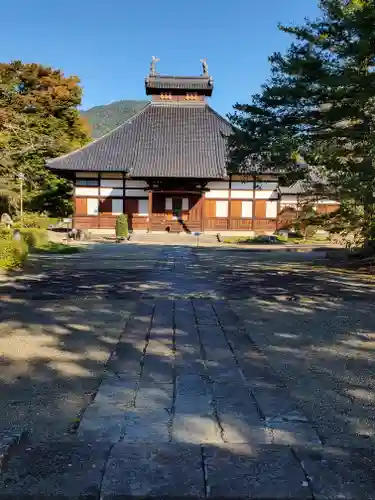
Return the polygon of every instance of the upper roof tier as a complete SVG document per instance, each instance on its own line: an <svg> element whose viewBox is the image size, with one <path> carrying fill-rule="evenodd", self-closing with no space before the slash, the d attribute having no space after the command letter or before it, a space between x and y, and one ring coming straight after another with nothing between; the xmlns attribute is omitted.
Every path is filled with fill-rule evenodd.
<svg viewBox="0 0 375 500"><path fill-rule="evenodd" d="M213 80L209 75L195 76L172 76L150 75L146 77L145 81L146 95L152 95L166 93L181 95L187 92L193 92L200 95L211 96L213 91Z"/></svg>
<svg viewBox="0 0 375 500"><path fill-rule="evenodd" d="M50 168L67 171L102 171L123 172L133 177L159 177L222 178L226 176L227 149L227 137L232 131L231 125L206 104L185 103L149 103L141 111L114 130L97 140L67 155L51 160L47 164Z"/></svg>

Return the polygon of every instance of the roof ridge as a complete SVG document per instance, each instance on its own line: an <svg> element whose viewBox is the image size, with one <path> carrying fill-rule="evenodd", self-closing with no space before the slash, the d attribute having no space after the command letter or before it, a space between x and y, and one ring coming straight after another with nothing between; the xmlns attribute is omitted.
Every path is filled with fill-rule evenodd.
<svg viewBox="0 0 375 500"><path fill-rule="evenodd" d="M185 76L179 75L164 75L159 74L155 75L149 75L145 78L166 78L185 79L205 79L209 80L210 78L210 76L204 75L183 75Z"/></svg>
<svg viewBox="0 0 375 500"><path fill-rule="evenodd" d="M138 112L127 119L122 123L102 136L79 148L75 150L69 152L65 154L49 160L45 160L47 165L51 164L56 161L69 157L74 154L81 151L86 149L93 145L98 143L106 138L113 133L129 123L132 120L140 115L151 105L151 101L146 103L144 107L139 110Z"/></svg>
<svg viewBox="0 0 375 500"><path fill-rule="evenodd" d="M224 123L233 129L233 125L231 124L229 120L228 120L215 110L207 103L205 103L206 106L209 110L211 112L216 116L221 119Z"/></svg>

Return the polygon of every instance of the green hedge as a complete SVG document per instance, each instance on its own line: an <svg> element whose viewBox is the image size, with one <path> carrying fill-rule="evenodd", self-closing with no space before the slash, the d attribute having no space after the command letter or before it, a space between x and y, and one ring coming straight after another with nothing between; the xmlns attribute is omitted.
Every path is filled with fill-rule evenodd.
<svg viewBox="0 0 375 500"><path fill-rule="evenodd" d="M34 228L21 228L20 231L22 236L29 248L37 248L47 244L48 242L48 234L46 230Z"/></svg>
<svg viewBox="0 0 375 500"><path fill-rule="evenodd" d="M15 217L14 222L14 228L25 228L48 229L49 224L51 223L49 218L43 215L36 213L28 212L24 212L22 219L22 224L21 221L20 216Z"/></svg>
<svg viewBox="0 0 375 500"><path fill-rule="evenodd" d="M0 240L7 240L12 239L13 231L13 230L4 227L0 227Z"/></svg>
<svg viewBox="0 0 375 500"><path fill-rule="evenodd" d="M0 239L0 268L7 269L14 269L21 268L25 262L27 258L28 253L28 249L27 244L23 241L16 241L9 239Z"/></svg>

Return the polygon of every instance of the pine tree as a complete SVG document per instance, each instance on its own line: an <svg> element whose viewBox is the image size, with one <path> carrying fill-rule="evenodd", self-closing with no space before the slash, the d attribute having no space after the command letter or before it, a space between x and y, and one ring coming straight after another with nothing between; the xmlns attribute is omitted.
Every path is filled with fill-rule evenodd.
<svg viewBox="0 0 375 500"><path fill-rule="evenodd" d="M319 170L326 180L326 195L342 200L346 206L362 207L361 231L364 240L375 241L375 162L375 5L374 0L322 0L320 4L321 12L320 18L295 27L280 26L281 30L295 37L295 41L285 55L276 52L270 58L272 72L270 80L263 86L262 92L254 96L251 105L236 105L231 120L240 130L231 137L231 170L251 172L254 163L259 162L277 168L283 167L289 175L306 176L309 169L301 167L300 157L309 165ZM343 212L349 225L352 219L347 212Z"/></svg>

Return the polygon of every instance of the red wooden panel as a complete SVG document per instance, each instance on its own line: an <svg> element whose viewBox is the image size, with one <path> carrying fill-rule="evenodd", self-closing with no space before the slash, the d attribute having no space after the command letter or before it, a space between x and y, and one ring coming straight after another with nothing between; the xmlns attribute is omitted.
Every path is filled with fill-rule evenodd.
<svg viewBox="0 0 375 500"><path fill-rule="evenodd" d="M231 217L234 218L241 218L242 210L242 201L240 200L231 200Z"/></svg>
<svg viewBox="0 0 375 500"><path fill-rule="evenodd" d="M252 219L246 218L233 218L231 222L231 229L236 230L251 230L252 228Z"/></svg>
<svg viewBox="0 0 375 500"><path fill-rule="evenodd" d="M75 198L75 214L78 215L87 215L87 199L85 198Z"/></svg>
<svg viewBox="0 0 375 500"><path fill-rule="evenodd" d="M265 218L266 216L266 200L256 200L254 201L255 209L255 217L258 218Z"/></svg>
<svg viewBox="0 0 375 500"><path fill-rule="evenodd" d="M99 220L99 227L103 229L114 229L116 226L116 222L117 216L112 216L102 215L98 218Z"/></svg>
<svg viewBox="0 0 375 500"><path fill-rule="evenodd" d="M96 216L74 216L73 220L73 224L75 228L80 229L92 229L97 228L99 227L98 222L98 217Z"/></svg>
<svg viewBox="0 0 375 500"><path fill-rule="evenodd" d="M106 198L99 201L99 213L102 214L107 214L112 215L112 199L110 198Z"/></svg>
<svg viewBox="0 0 375 500"><path fill-rule="evenodd" d="M211 217L207 218L206 217L205 225L205 229L208 230L226 230L228 227L228 223L226 218L222 218Z"/></svg>
<svg viewBox="0 0 375 500"><path fill-rule="evenodd" d="M217 216L216 215L216 201L214 200L209 199L205 199L205 216L208 218Z"/></svg>
<svg viewBox="0 0 375 500"><path fill-rule="evenodd" d="M125 204L125 211L128 215L137 214L138 212L138 200L136 199L131 198L127 198Z"/></svg>

